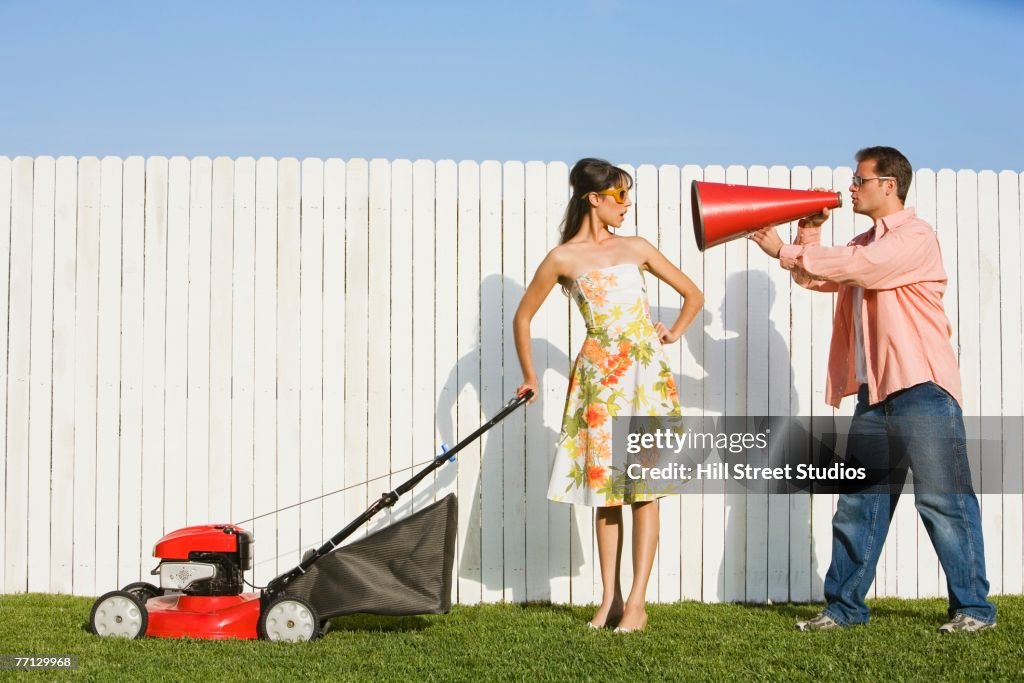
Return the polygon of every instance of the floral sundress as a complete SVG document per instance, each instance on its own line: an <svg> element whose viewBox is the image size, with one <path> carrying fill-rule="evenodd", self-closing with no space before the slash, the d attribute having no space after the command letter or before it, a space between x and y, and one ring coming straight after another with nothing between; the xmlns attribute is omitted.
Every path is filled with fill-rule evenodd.
<svg viewBox="0 0 1024 683"><path fill-rule="evenodd" d="M624 416L680 416L681 411L676 387L666 354L652 324L643 273L637 264L622 264L583 273L573 284L571 292L587 325L587 336L571 372L564 414L547 496L550 500L588 506L613 506L655 499L662 496L646 491L641 482L629 481L619 458L612 458L612 418Z"/></svg>

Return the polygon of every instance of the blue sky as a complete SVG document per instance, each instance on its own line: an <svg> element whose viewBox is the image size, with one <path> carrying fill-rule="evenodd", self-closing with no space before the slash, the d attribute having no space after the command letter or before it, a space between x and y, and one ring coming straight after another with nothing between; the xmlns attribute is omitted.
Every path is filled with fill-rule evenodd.
<svg viewBox="0 0 1024 683"><path fill-rule="evenodd" d="M94 2L0 0L0 54L4 102L0 109L0 155L194 155L533 160L565 160L596 154L622 163L850 165L853 152L864 145L889 144L901 148L916 167L1024 170L1024 3L1020 0L886 0L843 2L724 0L661 2L610 0L475 2L266 2L262 1Z"/></svg>

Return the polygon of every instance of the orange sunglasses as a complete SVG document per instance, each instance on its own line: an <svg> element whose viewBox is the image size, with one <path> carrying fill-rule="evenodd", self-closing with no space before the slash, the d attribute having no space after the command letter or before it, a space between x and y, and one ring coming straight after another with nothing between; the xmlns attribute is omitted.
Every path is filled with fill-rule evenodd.
<svg viewBox="0 0 1024 683"><path fill-rule="evenodd" d="M628 196L629 188L619 187L596 192L596 194L601 195L612 196L618 204L625 204L625 203Z"/></svg>

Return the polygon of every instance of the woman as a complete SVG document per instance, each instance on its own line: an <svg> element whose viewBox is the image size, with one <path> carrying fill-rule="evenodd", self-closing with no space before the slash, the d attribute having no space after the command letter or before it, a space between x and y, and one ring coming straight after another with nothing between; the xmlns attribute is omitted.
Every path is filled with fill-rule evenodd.
<svg viewBox="0 0 1024 683"><path fill-rule="evenodd" d="M632 176L604 160L588 158L576 162L568 177L573 191L562 223L560 244L550 251L539 266L522 299L513 321L514 338L524 380L517 393L530 389L537 395L538 383L530 352L530 321L556 284L575 299L588 327L587 337L573 367L548 495L553 500L596 507L596 533L603 588L602 602L589 624L593 629L617 625L616 632L641 631L646 625L645 596L659 536L658 496L631 488L620 468L612 468L610 416L681 415L678 397L667 358L661 346L676 341L696 317L705 299L695 284L644 238L615 236L631 204ZM646 270L675 289L685 301L672 327L651 321L643 274ZM624 602L619 579L622 538L622 505L630 504L633 516L633 583Z"/></svg>

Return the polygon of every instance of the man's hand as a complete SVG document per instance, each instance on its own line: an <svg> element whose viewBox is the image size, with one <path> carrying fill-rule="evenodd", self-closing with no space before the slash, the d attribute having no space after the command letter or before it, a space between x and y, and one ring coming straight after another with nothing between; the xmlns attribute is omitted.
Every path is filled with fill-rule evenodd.
<svg viewBox="0 0 1024 683"><path fill-rule="evenodd" d="M820 228L825 221L830 217L830 209L824 207L821 212L803 219L798 222L798 227ZM819 192L834 192L834 190L818 187L812 189Z"/></svg>
<svg viewBox="0 0 1024 683"><path fill-rule="evenodd" d="M754 242L769 256L773 258L779 258L780 251L784 243L774 227L765 227L751 234L748 238Z"/></svg>

